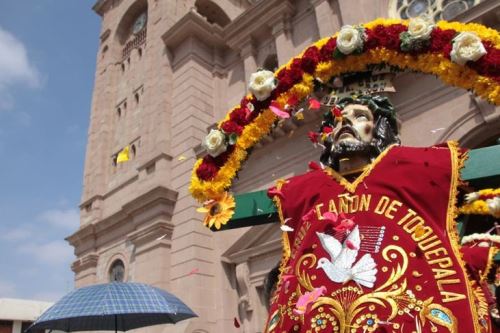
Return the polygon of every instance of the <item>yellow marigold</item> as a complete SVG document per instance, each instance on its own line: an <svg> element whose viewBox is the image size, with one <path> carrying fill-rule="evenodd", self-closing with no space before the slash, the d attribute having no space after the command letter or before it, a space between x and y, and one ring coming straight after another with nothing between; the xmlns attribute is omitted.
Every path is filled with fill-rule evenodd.
<svg viewBox="0 0 500 333"><path fill-rule="evenodd" d="M496 48L500 48L500 35L498 31L476 23L468 23L466 24L458 22L439 21L436 26L444 30L449 29L454 30L458 32L473 32L477 34L482 40L487 40L493 43Z"/></svg>
<svg viewBox="0 0 500 333"><path fill-rule="evenodd" d="M324 82L326 82L332 77L333 69L333 61L330 61L326 62L320 62L317 66L315 72L315 76Z"/></svg>
<svg viewBox="0 0 500 333"><path fill-rule="evenodd" d="M408 23L406 20L378 18L370 22L363 24L362 26L366 28L372 29L380 25L385 26L389 26L395 24L399 24L408 25Z"/></svg>

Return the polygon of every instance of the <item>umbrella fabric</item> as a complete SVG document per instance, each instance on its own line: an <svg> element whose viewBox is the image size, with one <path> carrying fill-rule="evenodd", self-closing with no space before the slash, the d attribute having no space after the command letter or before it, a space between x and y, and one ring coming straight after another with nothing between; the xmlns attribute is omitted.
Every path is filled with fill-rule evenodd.
<svg viewBox="0 0 500 333"><path fill-rule="evenodd" d="M165 323L174 323L197 315L175 296L161 289L139 283L126 283L114 282L106 284L94 285L74 290L65 296L40 316L27 330L47 329L67 331L114 330L125 331L136 328Z"/></svg>

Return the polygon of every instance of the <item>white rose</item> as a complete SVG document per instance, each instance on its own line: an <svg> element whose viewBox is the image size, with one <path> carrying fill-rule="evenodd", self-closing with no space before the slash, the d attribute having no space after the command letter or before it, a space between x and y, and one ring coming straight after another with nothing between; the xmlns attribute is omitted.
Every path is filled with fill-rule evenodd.
<svg viewBox="0 0 500 333"><path fill-rule="evenodd" d="M469 32L463 32L456 36L453 40L453 47L451 53L450 51L451 60L457 64L464 65L468 61L475 61L487 53L485 48L480 39L475 33Z"/></svg>
<svg viewBox="0 0 500 333"><path fill-rule="evenodd" d="M422 18L412 18L414 19L410 19L408 27L408 33L412 39L428 39L434 27L432 23Z"/></svg>
<svg viewBox="0 0 500 333"><path fill-rule="evenodd" d="M487 205L491 214L494 216L499 216L500 214L500 197L494 197L494 198L486 200Z"/></svg>
<svg viewBox="0 0 500 333"><path fill-rule="evenodd" d="M350 54L363 46L363 39L362 32L358 29L349 25L347 25L342 27L337 38L336 44L338 49L341 53L346 55Z"/></svg>
<svg viewBox="0 0 500 333"><path fill-rule="evenodd" d="M224 133L216 129L212 129L208 135L207 135L202 143L202 145L212 157L215 157L226 151L227 146Z"/></svg>
<svg viewBox="0 0 500 333"><path fill-rule="evenodd" d="M249 89L251 93L255 96L257 100L262 101L266 99L270 96L272 91L276 88L276 83L273 72L266 70L261 70L254 73L250 75Z"/></svg>

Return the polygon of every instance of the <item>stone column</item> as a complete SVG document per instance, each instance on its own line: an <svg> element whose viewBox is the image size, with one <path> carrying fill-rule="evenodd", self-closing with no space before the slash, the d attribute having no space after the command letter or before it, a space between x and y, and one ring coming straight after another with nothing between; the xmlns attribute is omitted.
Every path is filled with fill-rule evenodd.
<svg viewBox="0 0 500 333"><path fill-rule="evenodd" d="M257 68L256 52L255 49L252 38L247 38L242 47L240 51L240 56L243 60L244 64L246 89L248 89L248 84L250 76L252 73L256 72Z"/></svg>
<svg viewBox="0 0 500 333"><path fill-rule="evenodd" d="M312 5L313 5L317 22L319 34L321 38L332 36L335 32L339 30L341 25L339 12L334 12L331 7L328 0L311 0Z"/></svg>
<svg viewBox="0 0 500 333"><path fill-rule="evenodd" d="M284 64L289 61L289 59L295 55L294 46L293 46L291 30L291 25L288 17L283 16L275 24L272 29L272 34L275 39L278 61L280 66Z"/></svg>

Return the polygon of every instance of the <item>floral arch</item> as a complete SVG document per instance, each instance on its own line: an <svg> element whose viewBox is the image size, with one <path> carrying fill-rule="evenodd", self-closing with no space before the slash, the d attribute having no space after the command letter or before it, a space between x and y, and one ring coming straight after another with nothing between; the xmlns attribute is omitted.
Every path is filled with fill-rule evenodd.
<svg viewBox="0 0 500 333"><path fill-rule="evenodd" d="M208 150L209 154L195 163L189 192L200 202L224 202L229 207L234 207L234 201L228 193L233 180L252 147L264 136L268 134L278 119L294 116L294 108L308 98L313 92L315 81L327 82L332 78L343 74L362 71L373 65L387 65L400 69L435 75L446 84L466 89L493 104L500 105L500 35L497 31L475 23L466 24L442 21L434 24L419 18L411 20L380 19L358 26L346 26L333 36L319 40L273 73L264 71L252 74L254 88L250 85L251 92L218 123L218 129L211 131L207 138L214 146ZM201 211L208 211L212 207L206 205Z"/></svg>

